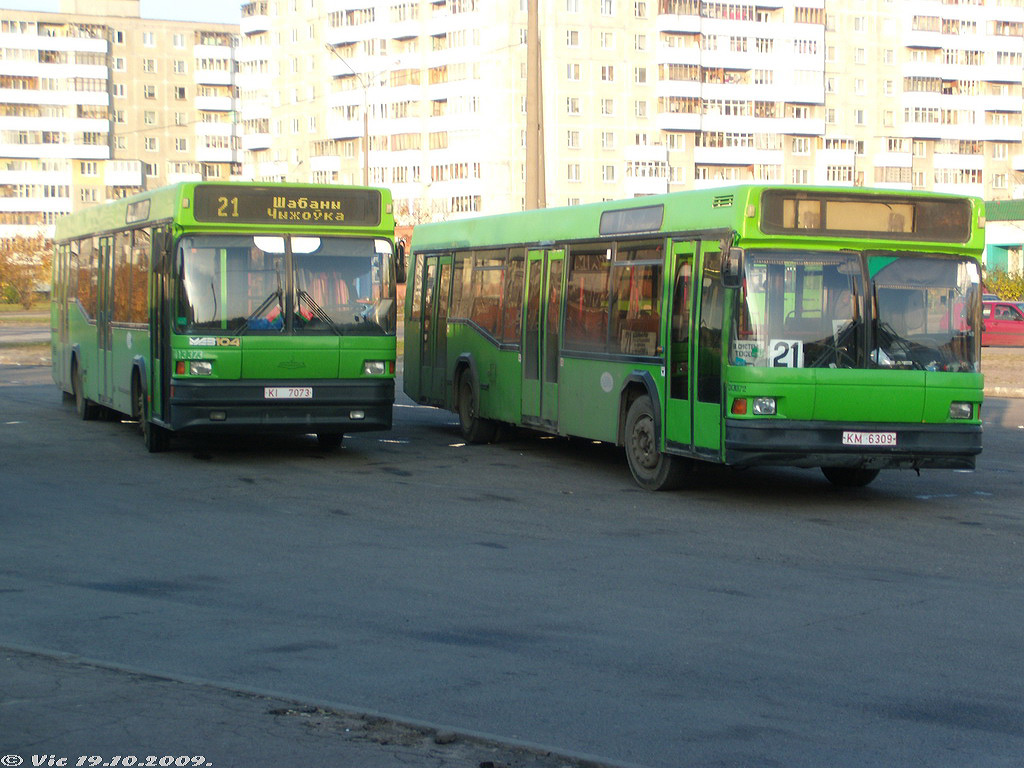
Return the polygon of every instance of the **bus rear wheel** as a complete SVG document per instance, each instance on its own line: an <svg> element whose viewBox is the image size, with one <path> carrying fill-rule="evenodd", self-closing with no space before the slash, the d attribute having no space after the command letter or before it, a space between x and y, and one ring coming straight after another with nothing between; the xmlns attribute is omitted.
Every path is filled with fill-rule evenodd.
<svg viewBox="0 0 1024 768"><path fill-rule="evenodd" d="M72 377L73 395L76 411L80 419L85 420L94 420L98 417L99 411L99 406L95 403L85 397L83 377L79 365L76 359L72 364Z"/></svg>
<svg viewBox="0 0 1024 768"><path fill-rule="evenodd" d="M478 414L478 402L472 374L467 370L459 376L458 397L457 405L461 432L464 438L469 443L488 443L494 441L497 436L497 425L492 421L480 418Z"/></svg>
<svg viewBox="0 0 1024 768"><path fill-rule="evenodd" d="M657 425L652 402L649 396L643 395L634 400L627 411L624 434L626 455L629 466L635 480L644 489L654 491L670 490L682 486L687 467L683 459L663 453L659 450L657 438Z"/></svg>
<svg viewBox="0 0 1024 768"><path fill-rule="evenodd" d="M822 467L821 470L824 475L834 486L849 488L866 486L876 479L880 470L874 469L839 467Z"/></svg>

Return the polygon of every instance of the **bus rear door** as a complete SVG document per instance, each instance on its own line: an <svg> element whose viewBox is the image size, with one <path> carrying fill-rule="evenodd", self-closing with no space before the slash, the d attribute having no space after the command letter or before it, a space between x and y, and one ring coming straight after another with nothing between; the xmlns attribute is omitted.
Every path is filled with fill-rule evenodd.
<svg viewBox="0 0 1024 768"><path fill-rule="evenodd" d="M560 311L562 282L564 270L564 251L530 250L527 256L525 319L523 324L522 405L522 423L556 427L558 422L558 394L561 317Z"/></svg>

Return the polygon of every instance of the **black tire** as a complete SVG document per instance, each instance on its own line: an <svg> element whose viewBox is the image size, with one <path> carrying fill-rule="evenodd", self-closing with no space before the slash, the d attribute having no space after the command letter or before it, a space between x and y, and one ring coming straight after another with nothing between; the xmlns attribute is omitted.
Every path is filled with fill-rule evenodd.
<svg viewBox="0 0 1024 768"><path fill-rule="evenodd" d="M137 377L133 381L135 409L135 417L137 418L139 431L143 438L144 445L149 453L156 453L163 452L169 449L171 436L169 431L149 420L149 412L147 400L145 393Z"/></svg>
<svg viewBox="0 0 1024 768"><path fill-rule="evenodd" d="M344 433L340 432L320 432L316 434L318 446L324 450L335 450L341 447L344 437Z"/></svg>
<svg viewBox="0 0 1024 768"><path fill-rule="evenodd" d="M492 442L496 439L498 431L497 424L490 420L480 418L478 414L478 403L472 374L467 370L459 378L457 405L461 431L464 438L468 443L475 444Z"/></svg>
<svg viewBox="0 0 1024 768"><path fill-rule="evenodd" d="M84 386L80 369L76 359L72 364L72 377L73 395L76 411L80 419L85 420L94 420L98 417L100 410L99 406L84 396Z"/></svg>
<svg viewBox="0 0 1024 768"><path fill-rule="evenodd" d="M657 439L658 430L653 406L649 396L643 395L634 400L627 412L624 435L625 448L628 464L635 480L642 488L652 491L670 490L680 487L683 483L688 465L686 460L659 451Z"/></svg>
<svg viewBox="0 0 1024 768"><path fill-rule="evenodd" d="M825 477L836 487L848 488L863 487L868 485L877 478L880 470L874 469L839 467L822 467L821 470Z"/></svg>

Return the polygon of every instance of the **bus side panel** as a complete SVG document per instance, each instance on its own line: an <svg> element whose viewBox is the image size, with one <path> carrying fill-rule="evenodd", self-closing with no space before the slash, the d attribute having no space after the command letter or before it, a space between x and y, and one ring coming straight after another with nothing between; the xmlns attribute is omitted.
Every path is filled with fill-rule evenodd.
<svg viewBox="0 0 1024 768"><path fill-rule="evenodd" d="M613 443L618 442L620 395L625 378L636 369L649 368L645 366L629 366L607 360L582 359L566 357L560 369L560 386L563 392L572 394L559 398L559 431L564 434ZM650 366L656 381L660 367Z"/></svg>
<svg viewBox="0 0 1024 768"><path fill-rule="evenodd" d="M448 328L446 389L448 394L445 403L449 410L457 410L457 402L455 398L456 372L461 360L470 359L480 387L479 415L483 418L515 423L519 421L519 393L517 352L499 349L494 341L488 338L472 325L464 321L450 322Z"/></svg>
<svg viewBox="0 0 1024 768"><path fill-rule="evenodd" d="M149 329L117 327L113 329L113 379L109 394L112 399L108 406L116 411L130 416L133 410L132 389L133 362L137 356L142 355L148 358L149 350Z"/></svg>

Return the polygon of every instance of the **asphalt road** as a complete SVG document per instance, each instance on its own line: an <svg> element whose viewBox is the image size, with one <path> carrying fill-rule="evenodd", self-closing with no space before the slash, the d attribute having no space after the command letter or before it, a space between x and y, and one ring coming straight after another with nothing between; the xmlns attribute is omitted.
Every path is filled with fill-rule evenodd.
<svg viewBox="0 0 1024 768"><path fill-rule="evenodd" d="M313 440L181 442L169 454L147 455L131 424L77 421L50 382L46 367L0 368L0 645L78 655L123 667L380 712L655 768L694 766L956 766L1020 766L1024 748L1024 514L1020 502L1024 401L988 399L984 450L977 472L884 473L870 488L837 492L815 470L712 471L697 489L671 494L648 494L635 487L619 450L586 442L520 436L492 446L464 446L451 415L400 401L393 432L352 436L338 453L321 453Z"/></svg>

